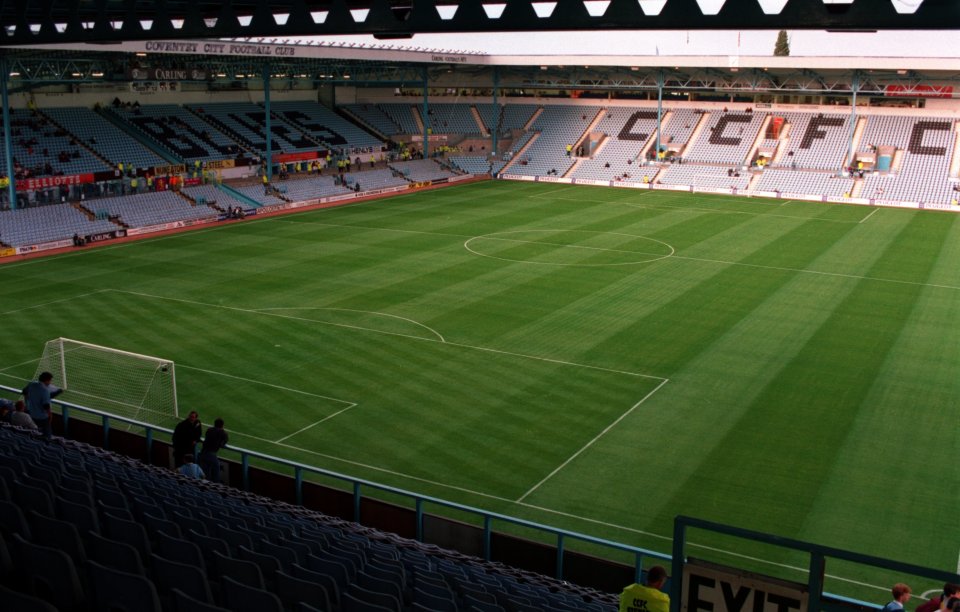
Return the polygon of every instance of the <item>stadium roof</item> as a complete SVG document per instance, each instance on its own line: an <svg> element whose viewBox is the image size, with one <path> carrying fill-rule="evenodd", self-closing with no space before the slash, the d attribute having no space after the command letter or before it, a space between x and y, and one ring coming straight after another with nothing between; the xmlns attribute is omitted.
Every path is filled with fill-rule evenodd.
<svg viewBox="0 0 960 612"><path fill-rule="evenodd" d="M954 0L511 0L254 0L54 0L32 2L6 0L0 3L0 45L14 45L71 42L113 43L122 41L179 38L293 37L317 35L372 34L383 37L407 37L422 33L616 30L723 29L842 29L867 30L960 28L960 4Z"/></svg>

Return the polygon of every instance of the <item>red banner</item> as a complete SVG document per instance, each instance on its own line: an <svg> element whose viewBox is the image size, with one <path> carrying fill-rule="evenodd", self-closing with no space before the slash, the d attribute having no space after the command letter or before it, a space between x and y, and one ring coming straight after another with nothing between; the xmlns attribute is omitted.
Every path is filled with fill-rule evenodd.
<svg viewBox="0 0 960 612"><path fill-rule="evenodd" d="M68 186L94 182L94 174L85 174L43 177L16 180L16 190L33 190L60 186L64 185Z"/></svg>
<svg viewBox="0 0 960 612"><path fill-rule="evenodd" d="M904 97L943 98L953 98L953 87L946 85L942 86L924 85L920 84L913 86L898 85L893 84L885 86L884 96Z"/></svg>
<svg viewBox="0 0 960 612"><path fill-rule="evenodd" d="M318 153L315 151L311 151L307 152L279 154L273 155L273 163L287 163L292 162L312 160L318 158Z"/></svg>

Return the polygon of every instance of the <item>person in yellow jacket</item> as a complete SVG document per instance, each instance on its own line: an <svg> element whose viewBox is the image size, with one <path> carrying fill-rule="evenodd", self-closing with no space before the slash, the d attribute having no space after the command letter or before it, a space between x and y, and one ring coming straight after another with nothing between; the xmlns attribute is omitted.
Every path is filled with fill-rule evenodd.
<svg viewBox="0 0 960 612"><path fill-rule="evenodd" d="M670 612L670 600L668 595L661 591L666 582L667 576L666 571L663 567L658 565L650 568L647 572L646 585L632 584L626 587L620 595L620 601L619 612Z"/></svg>

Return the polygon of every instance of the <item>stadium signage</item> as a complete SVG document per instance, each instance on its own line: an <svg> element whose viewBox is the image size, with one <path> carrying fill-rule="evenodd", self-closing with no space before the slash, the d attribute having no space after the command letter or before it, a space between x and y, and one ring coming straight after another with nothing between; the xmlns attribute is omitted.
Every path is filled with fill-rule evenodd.
<svg viewBox="0 0 960 612"><path fill-rule="evenodd" d="M808 595L806 585L786 581L716 564L691 559L684 566L682 579L681 610L711 610L717 612L788 612L792 610L808 610Z"/></svg>
<svg viewBox="0 0 960 612"><path fill-rule="evenodd" d="M150 81L175 81L198 80L206 80L209 76L209 71L202 69L178 69L156 68L132 68L127 71L127 76L129 80Z"/></svg>
<svg viewBox="0 0 960 612"><path fill-rule="evenodd" d="M22 254L45 251L73 246L72 239L66 239L32 245L21 246L16 249L18 254Z"/></svg>
<svg viewBox="0 0 960 612"><path fill-rule="evenodd" d="M75 185L94 182L94 176L91 172L86 174L42 177L25 179L16 181L16 190L33 190L54 187Z"/></svg>
<svg viewBox="0 0 960 612"><path fill-rule="evenodd" d="M175 164L177 165L158 166L154 167L154 175L163 175L178 174L183 173L187 170L184 164Z"/></svg>
<svg viewBox="0 0 960 612"><path fill-rule="evenodd" d="M450 63L467 63L467 56L454 56L432 55L431 60L435 62Z"/></svg>
<svg viewBox="0 0 960 612"><path fill-rule="evenodd" d="M223 160L218 160L208 161L203 164L206 169L218 169L235 168L235 160L231 159L225 159Z"/></svg>
<svg viewBox="0 0 960 612"><path fill-rule="evenodd" d="M17 250L14 248L0 248L0 258L13 256L17 254Z"/></svg>
<svg viewBox="0 0 960 612"><path fill-rule="evenodd" d="M126 235L124 230L103 232L87 235L85 238L88 243L104 241L117 238L118 237L122 237Z"/></svg>

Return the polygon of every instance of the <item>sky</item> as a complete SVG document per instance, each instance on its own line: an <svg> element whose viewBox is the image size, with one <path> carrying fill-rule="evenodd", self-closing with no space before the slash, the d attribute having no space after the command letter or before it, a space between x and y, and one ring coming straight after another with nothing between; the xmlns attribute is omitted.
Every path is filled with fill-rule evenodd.
<svg viewBox="0 0 960 612"><path fill-rule="evenodd" d="M772 55L778 31L646 31L634 31L558 33L552 32L458 34L418 34L412 40L391 42L402 48L423 48L508 55ZM960 58L960 49L955 31L936 32L890 31L871 33L834 33L823 31L799 30L788 32L792 56L928 57ZM323 36L314 39L337 43L361 42L370 45L384 44L370 36ZM885 0L892 3L899 12L913 12L924 0ZM707 14L717 12L726 0L698 0L702 10ZM757 0L765 10L778 10L788 0ZM661 5L667 0L640 0L641 4ZM853 0L824 0L828 2L849 2ZM856 0L862 2L879 2L884 0Z"/></svg>

